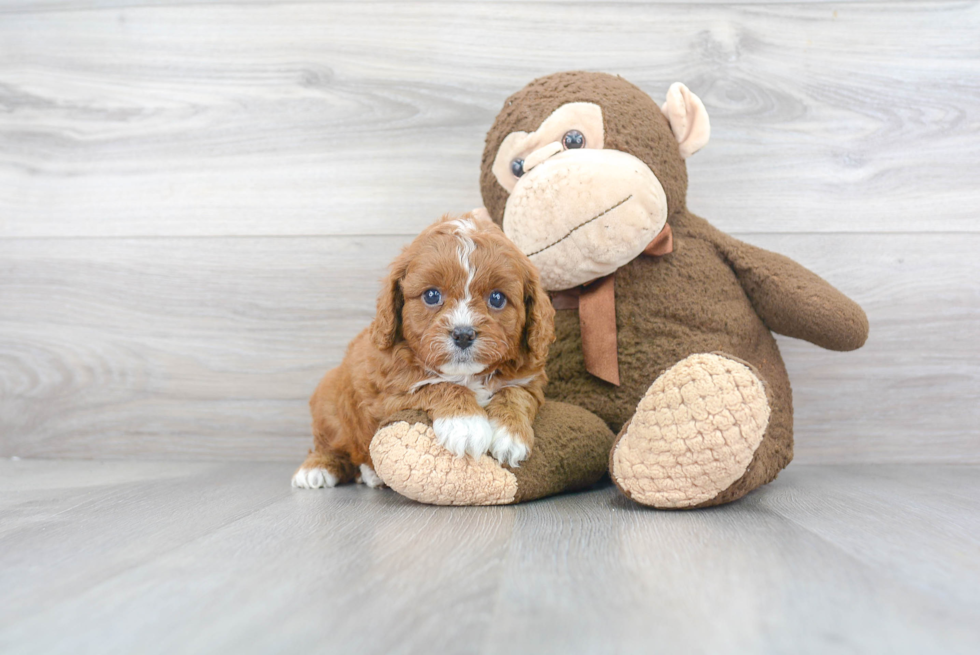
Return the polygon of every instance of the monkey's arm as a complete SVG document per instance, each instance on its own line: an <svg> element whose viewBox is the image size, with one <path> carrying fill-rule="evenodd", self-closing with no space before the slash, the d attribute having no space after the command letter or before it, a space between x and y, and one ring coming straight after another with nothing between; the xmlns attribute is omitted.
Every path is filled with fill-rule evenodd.
<svg viewBox="0 0 980 655"><path fill-rule="evenodd" d="M856 303L818 276L789 258L745 243L724 235L717 245L734 271L757 313L771 330L780 334L805 340L827 349L838 351L855 350L864 344L868 335L869 325L865 312Z"/></svg>

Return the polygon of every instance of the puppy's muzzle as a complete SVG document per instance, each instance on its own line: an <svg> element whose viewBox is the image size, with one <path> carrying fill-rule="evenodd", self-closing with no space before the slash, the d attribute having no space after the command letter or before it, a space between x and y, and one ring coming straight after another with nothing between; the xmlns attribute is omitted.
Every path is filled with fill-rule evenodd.
<svg viewBox="0 0 980 655"><path fill-rule="evenodd" d="M455 327L452 331L451 336L454 343L459 350L465 350L472 346L476 338L476 332L472 326L463 326L461 327Z"/></svg>

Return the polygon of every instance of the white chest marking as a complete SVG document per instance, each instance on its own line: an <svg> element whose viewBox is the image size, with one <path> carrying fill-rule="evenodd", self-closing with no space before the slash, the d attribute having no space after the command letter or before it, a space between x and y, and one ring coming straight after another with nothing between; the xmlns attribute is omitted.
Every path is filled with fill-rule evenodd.
<svg viewBox="0 0 980 655"><path fill-rule="evenodd" d="M475 394L477 403L484 408L488 405L495 394L501 389L508 387L525 387L533 380L535 376L506 381L494 378L492 374L488 376L466 375L450 375L436 374L435 376L416 383L411 388L412 394L423 386L441 383L449 383L461 385L471 390Z"/></svg>

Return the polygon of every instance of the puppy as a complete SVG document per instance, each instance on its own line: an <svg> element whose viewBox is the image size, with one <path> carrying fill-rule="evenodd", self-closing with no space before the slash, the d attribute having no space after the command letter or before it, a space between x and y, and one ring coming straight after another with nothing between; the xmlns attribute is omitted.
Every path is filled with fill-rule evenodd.
<svg viewBox="0 0 980 655"><path fill-rule="evenodd" d="M545 368L548 347L554 339L554 311L532 263L490 219L475 212L456 219L445 217L421 233L395 260L380 295L374 322L352 341L341 364L323 377L310 401L313 420L314 447L293 478L293 486L306 488L329 487L356 480L373 487L383 483L373 470L368 446L381 421L403 409L419 409L429 413L438 442L456 455L478 457L489 451L496 460L515 467L529 455L533 446L532 421L544 400Z"/></svg>

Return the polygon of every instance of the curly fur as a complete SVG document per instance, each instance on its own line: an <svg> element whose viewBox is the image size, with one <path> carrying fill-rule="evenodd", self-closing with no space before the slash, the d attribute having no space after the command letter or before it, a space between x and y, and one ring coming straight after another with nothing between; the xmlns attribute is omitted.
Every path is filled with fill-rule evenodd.
<svg viewBox="0 0 980 655"><path fill-rule="evenodd" d="M314 449L299 470L323 467L341 484L353 480L360 465L372 466L369 444L382 420L402 410L423 409L434 419L453 422L454 435L482 421L505 430L510 443L520 443L504 455L514 459L514 452L528 452L534 444L531 424L544 399L545 365L549 344L554 340L553 310L534 267L491 220L470 214L457 218L446 216L422 232L395 260L379 294L375 321L352 341L341 364L323 377L310 401L313 420ZM465 351L453 347L450 332L461 319L476 329L476 341ZM486 300L493 290L500 290L508 300L502 309L491 308ZM438 288L443 302L437 307L428 306L421 297L430 288Z"/></svg>

